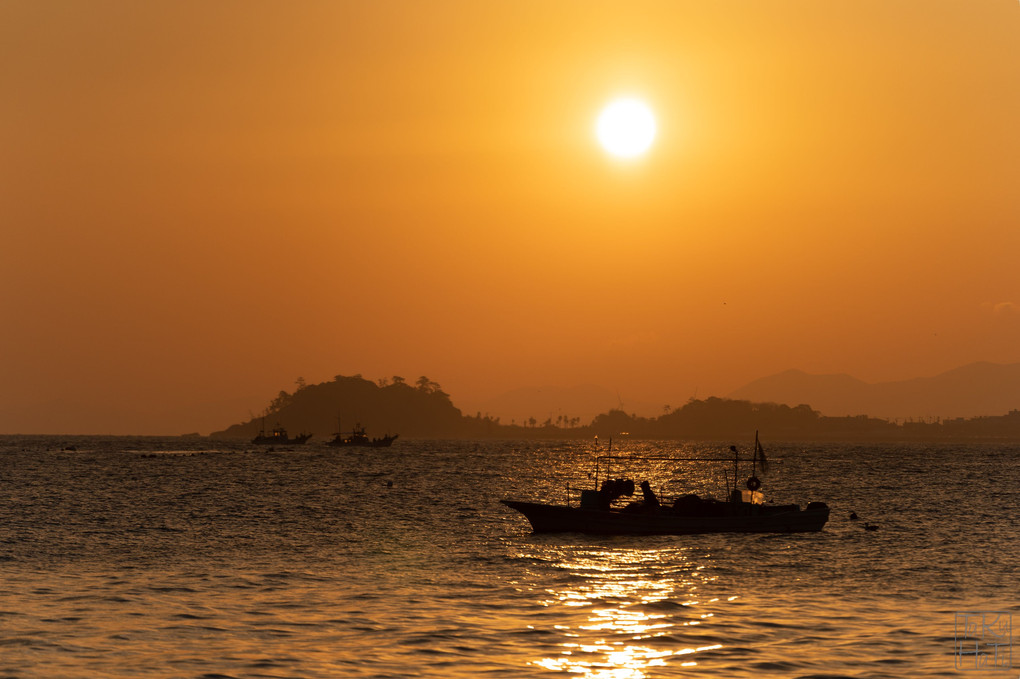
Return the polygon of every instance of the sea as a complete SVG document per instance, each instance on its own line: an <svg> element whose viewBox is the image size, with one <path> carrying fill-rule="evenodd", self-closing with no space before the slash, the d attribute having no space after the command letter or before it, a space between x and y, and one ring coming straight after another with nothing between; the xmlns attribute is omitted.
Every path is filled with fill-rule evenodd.
<svg viewBox="0 0 1020 679"><path fill-rule="evenodd" d="M631 537L533 534L525 518L499 502L506 498L561 502L594 485L595 441L545 442L412 441L400 439L389 449L331 449L315 442L277 450L200 438L50 437L0 436L0 677L148 677L152 678L413 677L751 678L1020 677L1020 444L815 444L762 441L771 463L761 490L776 503L825 502L833 509L829 523L818 533ZM723 497L733 464L617 460L609 474L648 481L663 497L688 490ZM710 443L615 441L612 453L622 457L727 456L730 444L750 453L754 436Z"/></svg>

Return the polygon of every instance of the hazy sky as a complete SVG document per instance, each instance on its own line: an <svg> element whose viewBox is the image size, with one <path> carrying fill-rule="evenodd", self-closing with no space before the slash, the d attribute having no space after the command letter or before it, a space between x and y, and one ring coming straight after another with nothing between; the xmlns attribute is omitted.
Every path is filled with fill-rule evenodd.
<svg viewBox="0 0 1020 679"><path fill-rule="evenodd" d="M245 2L7 0L0 4L0 432L179 433L219 429L261 410L279 390L343 375L431 377L467 411L484 398L521 386L599 384L638 400L679 405L692 396L723 395L753 379L789 368L880 381L930 375L974 361L1020 362L1020 4L1015 0L889 0L537 2ZM605 155L594 138L595 118L606 101L623 94L644 98L658 117L658 136L648 155L627 163Z"/></svg>

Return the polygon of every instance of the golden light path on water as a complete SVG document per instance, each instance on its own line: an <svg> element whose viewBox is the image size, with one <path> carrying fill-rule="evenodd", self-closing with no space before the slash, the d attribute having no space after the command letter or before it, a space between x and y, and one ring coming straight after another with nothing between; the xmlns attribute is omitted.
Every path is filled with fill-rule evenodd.
<svg viewBox="0 0 1020 679"><path fill-rule="evenodd" d="M714 614L708 609L720 599L698 600L699 585L715 579L704 572L704 566L693 564L683 549L673 548L660 549L555 549L559 559L555 567L569 573L568 584L545 590L541 606L561 610L564 622L554 627L563 638L560 655L540 658L530 663L547 670L566 672L587 679L645 679L656 668L663 668L667 663L688 667L697 665L696 654L724 648L721 643L697 643L707 637L698 627Z"/></svg>

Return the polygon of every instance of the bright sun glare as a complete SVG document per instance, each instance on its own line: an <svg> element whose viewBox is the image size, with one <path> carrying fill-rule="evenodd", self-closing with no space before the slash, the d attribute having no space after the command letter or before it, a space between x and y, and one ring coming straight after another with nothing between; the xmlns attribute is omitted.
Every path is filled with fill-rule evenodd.
<svg viewBox="0 0 1020 679"><path fill-rule="evenodd" d="M656 135L656 121L651 109L643 101L633 98L622 98L610 102L600 113L596 126L597 138L604 149L615 157L630 158L640 155L649 149Z"/></svg>

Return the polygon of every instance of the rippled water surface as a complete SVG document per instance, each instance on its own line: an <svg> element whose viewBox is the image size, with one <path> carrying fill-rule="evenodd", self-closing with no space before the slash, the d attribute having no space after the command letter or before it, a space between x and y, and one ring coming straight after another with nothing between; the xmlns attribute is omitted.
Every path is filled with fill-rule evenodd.
<svg viewBox="0 0 1020 679"><path fill-rule="evenodd" d="M206 440L8 437L0 442L0 677L505 677L568 676L628 679L667 677L1018 677L1020 669L965 674L954 649L958 611L1004 611L1020 626L1020 446L905 446L767 445L774 462L763 489L777 502L827 501L834 513L822 533L796 535L713 535L639 538L532 535L525 519L498 503L503 497L563 501L566 487L589 487L593 451L588 443L399 442L387 450L332 450L313 445L270 451ZM660 463L645 472L658 490L692 488L721 495L723 470ZM619 454L721 452L728 443L694 445L631 443L616 447ZM851 510L881 527L872 533L847 518Z"/></svg>

